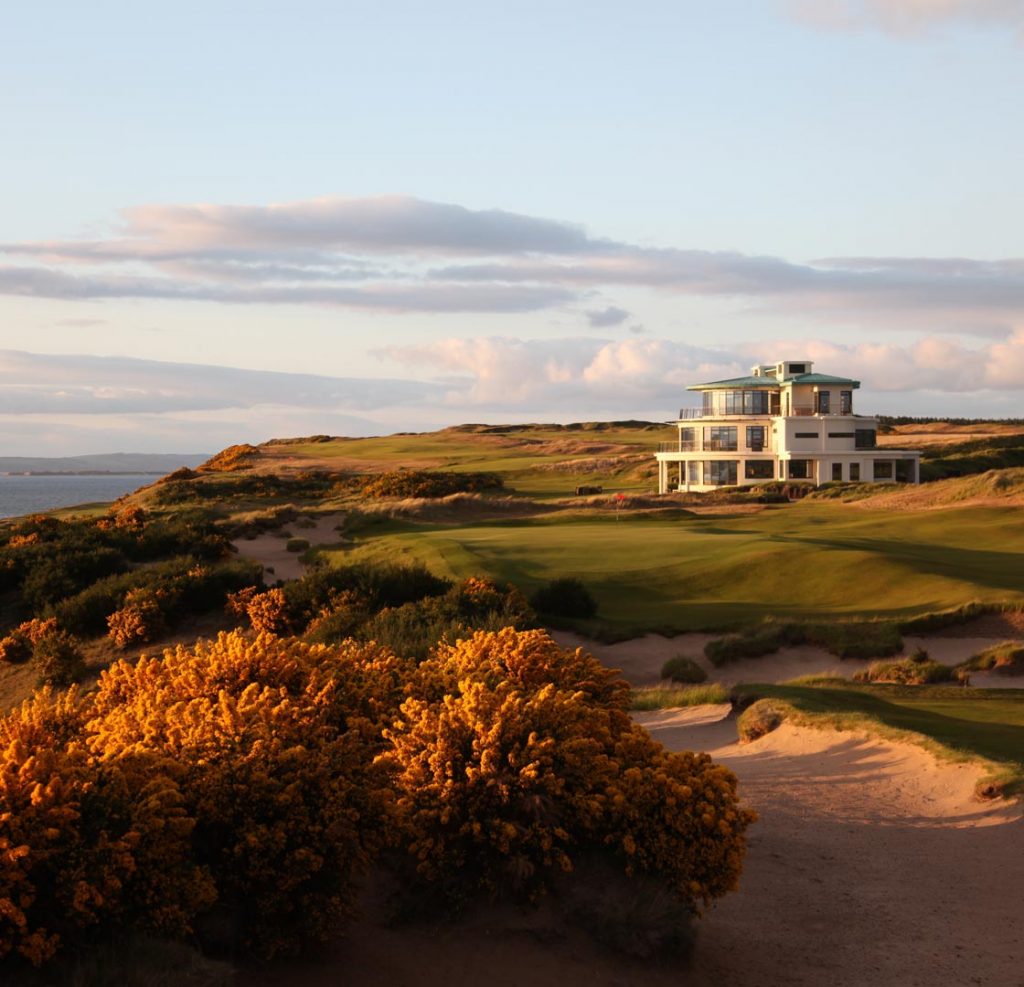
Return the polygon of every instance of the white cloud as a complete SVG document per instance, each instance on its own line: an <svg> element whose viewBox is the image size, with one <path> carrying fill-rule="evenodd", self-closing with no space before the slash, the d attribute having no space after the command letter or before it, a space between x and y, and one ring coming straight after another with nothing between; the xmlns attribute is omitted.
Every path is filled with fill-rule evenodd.
<svg viewBox="0 0 1024 987"><path fill-rule="evenodd" d="M0 294L67 300L124 298L214 302L226 304L301 304L408 313L519 313L578 307L594 328L623 324L630 314L618 306L592 307L595 294L620 287L727 301L742 314L769 312L786 317L873 328L1009 336L1024 324L1024 261L1015 258L989 261L955 258L830 258L802 263L777 257L691 249L645 247L591 236L575 224L495 210L479 210L403 197L361 199L323 199L269 206L142 206L124 211L122 226L112 237L89 240L0 244L10 262L0 265Z"/></svg>

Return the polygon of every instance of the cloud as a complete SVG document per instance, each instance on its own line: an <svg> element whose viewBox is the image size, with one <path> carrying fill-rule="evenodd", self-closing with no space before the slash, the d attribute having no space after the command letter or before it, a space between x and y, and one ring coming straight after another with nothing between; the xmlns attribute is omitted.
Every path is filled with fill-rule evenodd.
<svg viewBox="0 0 1024 987"><path fill-rule="evenodd" d="M884 329L906 329L1007 337L1024 323L1024 260L1014 259L836 257L800 262L772 256L671 247L653 248L591 236L578 225L497 210L479 210L403 197L319 200L267 206L151 205L124 210L120 228L108 238L0 244L0 294L67 300L124 298L193 301L225 304L312 305L409 313L521 313L578 307L595 329L622 324L630 315L618 306L592 307L597 292L625 287L672 295L724 300L746 315L765 313Z"/></svg>
<svg viewBox="0 0 1024 987"><path fill-rule="evenodd" d="M1024 8L1019 0L790 0L789 9L799 19L819 27L842 30L874 28L899 37L917 36L939 25L957 22L996 27L1009 27L1019 31L1024 30Z"/></svg>
<svg viewBox="0 0 1024 987"><path fill-rule="evenodd" d="M602 310L592 310L585 312L590 326L594 328L601 328L617 326L624 322L631 315L628 311L615 306L609 306Z"/></svg>
<svg viewBox="0 0 1024 987"><path fill-rule="evenodd" d="M0 415L155 415L171 413L213 412L264 407L360 412L422 404L443 393L440 385L412 380L334 377L252 370L208 365L81 355L47 355L8 350L0 352Z"/></svg>

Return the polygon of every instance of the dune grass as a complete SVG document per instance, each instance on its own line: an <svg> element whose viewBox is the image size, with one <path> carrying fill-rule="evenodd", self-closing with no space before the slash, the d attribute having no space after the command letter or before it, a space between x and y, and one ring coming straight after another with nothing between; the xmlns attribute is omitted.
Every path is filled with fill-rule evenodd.
<svg viewBox="0 0 1024 987"><path fill-rule="evenodd" d="M730 692L719 683L704 683L695 685L681 686L654 686L637 688L632 691L631 708L635 711L643 711L711 704L722 704L730 701Z"/></svg>
<svg viewBox="0 0 1024 987"><path fill-rule="evenodd" d="M863 512L838 504L806 502L759 512L678 517L561 515L472 523L420 523L386 518L360 532L354 547L344 553L354 558L419 559L439 573L460 579L479 572L514 582L528 592L551 579L570 574L581 578L599 602L599 620L615 629L641 631L655 626L676 631L730 629L755 626L767 618L822 621L880 619L901 621L926 613L958 607L969 601L1024 603L1024 534L1013 508L976 507L924 512Z"/></svg>
<svg viewBox="0 0 1024 987"><path fill-rule="evenodd" d="M1007 792L1024 793L1024 690L991 690L946 686L860 685L822 679L813 683L753 684L734 687L733 699L742 705L765 700L785 717L812 725L847 730L864 730L889 739L914 741L945 758L957 760L981 760L988 764L990 779Z"/></svg>

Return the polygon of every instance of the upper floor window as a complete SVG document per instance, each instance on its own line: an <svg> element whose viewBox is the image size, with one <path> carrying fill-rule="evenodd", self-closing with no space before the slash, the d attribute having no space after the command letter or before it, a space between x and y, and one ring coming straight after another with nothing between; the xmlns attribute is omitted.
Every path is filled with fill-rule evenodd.
<svg viewBox="0 0 1024 987"><path fill-rule="evenodd" d="M695 439L695 429L691 427L679 429L679 443L681 451L694 451L696 446Z"/></svg>
<svg viewBox="0 0 1024 987"><path fill-rule="evenodd" d="M830 413L830 392L826 391L817 392L816 401L816 413L826 415Z"/></svg>
<svg viewBox="0 0 1024 987"><path fill-rule="evenodd" d="M746 429L746 443L749 450L758 452L763 451L765 443L765 426L748 426Z"/></svg>
<svg viewBox="0 0 1024 987"><path fill-rule="evenodd" d="M876 430L872 429L855 429L855 448L860 449L866 449L875 448L877 444L876 437Z"/></svg>
<svg viewBox="0 0 1024 987"><path fill-rule="evenodd" d="M705 391L703 395L703 413L708 416L715 415L765 415L769 413L770 400L769 396L771 392L764 390L739 390Z"/></svg>
<svg viewBox="0 0 1024 987"><path fill-rule="evenodd" d="M704 431L704 449L710 451L735 451L737 447L737 426L719 426L717 427L706 427Z"/></svg>
<svg viewBox="0 0 1024 987"><path fill-rule="evenodd" d="M844 390L840 392L840 402L839 413L842 415L848 415L852 414L852 390Z"/></svg>

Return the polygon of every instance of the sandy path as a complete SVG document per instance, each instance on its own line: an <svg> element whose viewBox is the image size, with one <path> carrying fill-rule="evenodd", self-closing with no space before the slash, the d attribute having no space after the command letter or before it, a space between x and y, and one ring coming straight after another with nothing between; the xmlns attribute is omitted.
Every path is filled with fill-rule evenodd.
<svg viewBox="0 0 1024 987"><path fill-rule="evenodd" d="M272 583L277 579L287 580L301 578L306 568L299 558L301 553L289 552L286 547L288 539L281 536L280 532L267 532L250 539L241 539L234 543L240 556L258 561L263 565L268 577L268 582ZM341 537L336 529L342 517L339 513L316 516L313 527L302 528L293 523L286 527L292 536L307 539L311 546L318 547L340 543Z"/></svg>
<svg viewBox="0 0 1024 987"><path fill-rule="evenodd" d="M637 716L660 741L675 749L703 748L738 774L744 800L758 809L762 818L753 830L741 891L728 897L704 920L687 985L865 985L1024 984L1024 825L1017 805L983 804L971 800L977 770L970 766L940 764L920 748L848 734L785 725L751 745L737 746L733 721L717 720L706 706L694 711L663 711Z"/></svg>

